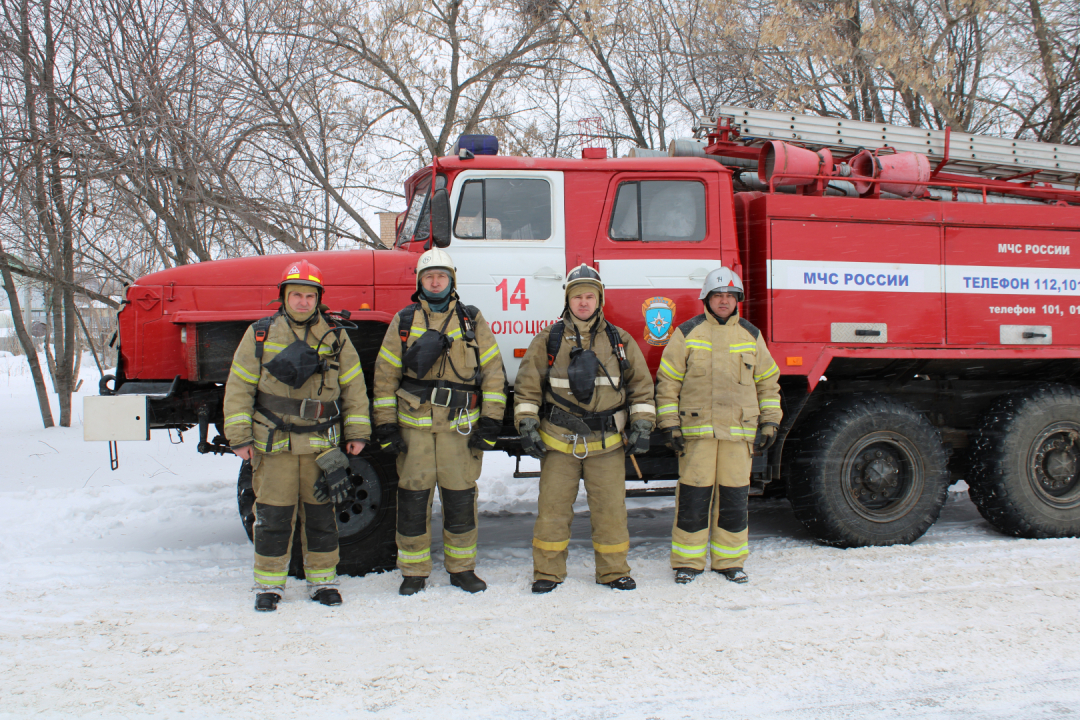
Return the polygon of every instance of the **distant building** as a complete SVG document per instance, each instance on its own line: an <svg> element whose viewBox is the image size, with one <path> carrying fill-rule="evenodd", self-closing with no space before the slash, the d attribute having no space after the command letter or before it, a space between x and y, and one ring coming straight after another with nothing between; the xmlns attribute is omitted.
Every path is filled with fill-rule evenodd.
<svg viewBox="0 0 1080 720"><path fill-rule="evenodd" d="M380 212L376 214L380 217L380 241L383 246L390 249L394 246L396 238L396 222L401 213L391 212Z"/></svg>

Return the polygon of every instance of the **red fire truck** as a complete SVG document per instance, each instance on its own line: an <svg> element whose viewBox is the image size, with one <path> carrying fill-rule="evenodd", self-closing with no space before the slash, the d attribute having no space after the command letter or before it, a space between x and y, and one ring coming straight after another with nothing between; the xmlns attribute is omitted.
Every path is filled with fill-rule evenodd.
<svg viewBox="0 0 1080 720"><path fill-rule="evenodd" d="M511 385L530 338L560 315L566 270L585 262L598 268L607 286L606 315L635 336L654 372L672 329L703 311L697 294L708 271L725 264L742 276L748 293L740 312L761 330L781 370L784 418L777 443L753 465L752 494L784 494L816 539L840 547L912 542L935 522L952 480L964 478L981 513L1001 532L1026 538L1080 535L1080 191L1080 151L1076 148L725 107L695 141L677 141L664 157L607 158L604 150L585 148L580 159L506 157L493 153L493 138L473 136L408 179L395 248L303 254L325 271L326 304L348 316L348 331L363 360L368 382L387 324L414 291L417 254L433 244L448 249L457 264L460 295L482 310L500 344ZM199 452L229 453L221 434L223 387L234 350L249 323L270 313L285 256L260 256L177 267L144 277L128 287L120 317L117 373L102 380L101 396L86 399L87 439L148 439L150 429L199 429ZM360 573L393 565L396 479L393 461L375 451L353 458L353 493L339 508L343 572ZM677 461L654 436L652 450L638 461L643 486L633 494L668 492L650 481L677 478ZM241 515L250 532L253 500L246 466L237 484ZM508 408L498 449L520 458L521 451ZM638 469L628 465L628 480L639 480Z"/></svg>

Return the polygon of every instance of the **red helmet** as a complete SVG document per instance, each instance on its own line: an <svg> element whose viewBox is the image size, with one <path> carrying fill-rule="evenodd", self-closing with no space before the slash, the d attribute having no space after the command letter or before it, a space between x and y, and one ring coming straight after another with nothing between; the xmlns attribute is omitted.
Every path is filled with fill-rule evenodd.
<svg viewBox="0 0 1080 720"><path fill-rule="evenodd" d="M324 289L322 283L322 272L318 267L306 260L300 260L289 264L283 272L281 280L278 285L279 290L283 291L286 284L304 285L317 288L321 293Z"/></svg>

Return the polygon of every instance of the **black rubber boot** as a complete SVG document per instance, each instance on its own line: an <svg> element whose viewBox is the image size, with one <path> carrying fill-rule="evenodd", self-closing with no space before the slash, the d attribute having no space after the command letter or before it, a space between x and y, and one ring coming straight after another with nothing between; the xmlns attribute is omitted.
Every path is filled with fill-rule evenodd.
<svg viewBox="0 0 1080 720"><path fill-rule="evenodd" d="M255 606L255 610L261 612L269 612L276 611L278 602L280 601L280 595L272 592L261 592L256 595Z"/></svg>
<svg viewBox="0 0 1080 720"><path fill-rule="evenodd" d="M742 584L748 582L748 575L744 572L742 568L729 568L727 569L713 570L716 572L724 576L728 580L735 583Z"/></svg>
<svg viewBox="0 0 1080 720"><path fill-rule="evenodd" d="M326 606L338 606L342 604L342 597L336 588L322 588L317 590L311 595L311 599L320 603Z"/></svg>
<svg viewBox="0 0 1080 720"><path fill-rule="evenodd" d="M625 576L603 584L611 588L619 590L632 590L636 589L636 583L631 576Z"/></svg>
<svg viewBox="0 0 1080 720"><path fill-rule="evenodd" d="M691 568L676 568L675 571L674 581L678 584L688 584L694 581L703 571Z"/></svg>
<svg viewBox="0 0 1080 720"><path fill-rule="evenodd" d="M541 579L535 581L532 585L532 593L537 594L543 594L552 592L557 587L559 583L549 580Z"/></svg>
<svg viewBox="0 0 1080 720"><path fill-rule="evenodd" d="M405 576L399 588L399 595L408 596L416 594L424 590L426 585L426 577L422 576Z"/></svg>
<svg viewBox="0 0 1080 720"><path fill-rule="evenodd" d="M453 586L458 587L470 593L484 592L487 588L487 584L476 575L474 571L469 570L456 573L450 573L450 581Z"/></svg>

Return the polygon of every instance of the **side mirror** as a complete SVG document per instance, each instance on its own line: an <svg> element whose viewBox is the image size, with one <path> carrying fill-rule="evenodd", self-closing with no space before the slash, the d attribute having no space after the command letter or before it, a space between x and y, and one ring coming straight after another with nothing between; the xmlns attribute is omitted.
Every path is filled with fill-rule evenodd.
<svg viewBox="0 0 1080 720"><path fill-rule="evenodd" d="M451 225L449 196L446 188L439 188L433 192L430 204L431 232L433 243L436 247L444 248L450 245L451 239Z"/></svg>

